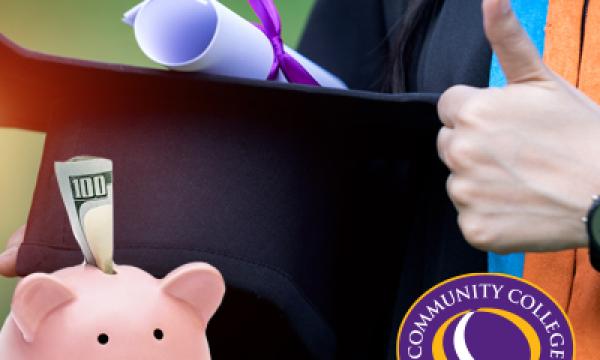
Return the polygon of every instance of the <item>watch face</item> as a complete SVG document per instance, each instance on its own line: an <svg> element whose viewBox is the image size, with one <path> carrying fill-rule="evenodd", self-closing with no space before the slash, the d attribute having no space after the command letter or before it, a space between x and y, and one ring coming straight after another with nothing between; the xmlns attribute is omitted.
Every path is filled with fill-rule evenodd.
<svg viewBox="0 0 600 360"><path fill-rule="evenodd" d="M600 204L596 203L588 218L588 227L591 237L591 241L597 246L595 247L600 247Z"/></svg>

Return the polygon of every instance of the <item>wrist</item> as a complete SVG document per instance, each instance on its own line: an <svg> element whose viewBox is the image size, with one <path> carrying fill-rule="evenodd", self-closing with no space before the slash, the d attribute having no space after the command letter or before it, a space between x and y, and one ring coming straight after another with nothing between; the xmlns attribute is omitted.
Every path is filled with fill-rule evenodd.
<svg viewBox="0 0 600 360"><path fill-rule="evenodd" d="M587 248L590 244L589 228L588 224L590 215L592 210L596 205L597 196L595 195L586 201L581 203L577 208L576 212L574 212L574 218L577 218L578 220L571 232L570 241L564 248Z"/></svg>

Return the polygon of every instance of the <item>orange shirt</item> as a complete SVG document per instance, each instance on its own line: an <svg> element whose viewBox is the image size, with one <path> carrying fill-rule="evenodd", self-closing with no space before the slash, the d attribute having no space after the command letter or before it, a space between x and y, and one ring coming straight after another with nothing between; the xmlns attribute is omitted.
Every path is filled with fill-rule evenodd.
<svg viewBox="0 0 600 360"><path fill-rule="evenodd" d="M587 248L554 253L536 254L526 254L524 277L539 285L553 295L566 311L570 318L575 332L577 359L600 359L600 274L591 267ZM584 15L585 0L551 0L548 13L545 42L544 59L550 68L588 95L596 102L600 102L600 0L588 0L586 18ZM585 27L585 32L582 37L582 31Z"/></svg>

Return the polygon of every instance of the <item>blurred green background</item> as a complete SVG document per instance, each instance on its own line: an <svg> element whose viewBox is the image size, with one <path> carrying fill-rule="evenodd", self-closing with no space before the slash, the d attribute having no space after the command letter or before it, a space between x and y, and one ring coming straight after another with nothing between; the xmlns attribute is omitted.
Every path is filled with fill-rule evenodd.
<svg viewBox="0 0 600 360"><path fill-rule="evenodd" d="M120 21L122 14L138 2L134 0L0 0L0 32L21 46L37 51L69 57L149 67L157 67L146 58L137 47L131 29ZM0 128L0 249L4 249L5 242L13 231L26 221L43 147L44 134ZM276 0L283 22L284 40L292 47L296 46L309 12L314 0ZM0 320L4 319L8 312L15 280L0 278ZM246 0L222 0L221 2L240 14L254 21L256 20Z"/></svg>

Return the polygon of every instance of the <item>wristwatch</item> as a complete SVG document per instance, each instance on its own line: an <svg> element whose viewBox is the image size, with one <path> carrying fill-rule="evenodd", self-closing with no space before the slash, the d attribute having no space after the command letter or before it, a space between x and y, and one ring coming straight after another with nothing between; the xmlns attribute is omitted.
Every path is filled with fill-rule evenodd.
<svg viewBox="0 0 600 360"><path fill-rule="evenodd" d="M597 195L593 197L593 202L591 206L587 216L583 219L586 224L589 241L589 248L590 260L592 265L596 270L600 272L600 196Z"/></svg>

